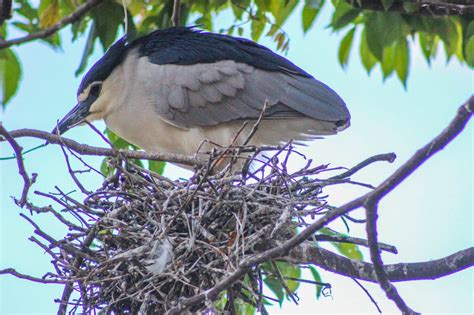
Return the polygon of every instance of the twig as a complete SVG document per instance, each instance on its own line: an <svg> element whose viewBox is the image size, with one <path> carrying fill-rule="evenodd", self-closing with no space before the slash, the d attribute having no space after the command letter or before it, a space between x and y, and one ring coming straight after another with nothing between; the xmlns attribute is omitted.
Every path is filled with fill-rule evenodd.
<svg viewBox="0 0 474 315"><path fill-rule="evenodd" d="M370 293L357 279L353 278L352 279L365 293L369 298L376 308L379 313L382 314L382 312L377 303Z"/></svg>
<svg viewBox="0 0 474 315"><path fill-rule="evenodd" d="M369 247L368 241L364 239L346 236L336 236L321 234L317 234L319 235L315 235L316 240L319 241L328 241L333 242L348 243L365 246L365 247ZM379 243L379 246L380 250L389 252L395 254L399 253L398 252L397 248L395 246L386 244L384 243Z"/></svg>
<svg viewBox="0 0 474 315"><path fill-rule="evenodd" d="M36 177L34 173L32 178L30 178L25 168L23 161L22 151L23 149L3 126L3 125L0 121L0 133L8 142L14 151L20 175L23 179L24 183L22 192L20 200L15 202L21 207L22 207L26 204L29 190L31 186L35 181Z"/></svg>
<svg viewBox="0 0 474 315"><path fill-rule="evenodd" d="M58 22L54 25L38 32L29 34L25 36L13 39L8 40L0 41L0 49L6 48L12 46L17 45L37 39L46 38L51 36L64 27L68 25L77 21L91 9L99 4L105 0L90 0L80 6L73 12L69 15L65 17Z"/></svg>
<svg viewBox="0 0 474 315"><path fill-rule="evenodd" d="M345 172L337 175L330 178L328 178L332 180L341 179L347 178L354 174L363 168L375 162L382 161L387 161L391 163L395 161L396 157L395 153L388 153L386 154L381 154L373 156L363 161Z"/></svg>
<svg viewBox="0 0 474 315"><path fill-rule="evenodd" d="M73 282L70 280L48 279L47 279L35 277L17 272L15 269L11 268L5 268L7 269L0 270L0 275L5 274L9 274L18 278L39 283L48 284L64 284L69 282Z"/></svg>
<svg viewBox="0 0 474 315"><path fill-rule="evenodd" d="M180 11L181 1L179 0L173 0L173 9L171 18L172 24L172 25L176 27L180 26Z"/></svg>

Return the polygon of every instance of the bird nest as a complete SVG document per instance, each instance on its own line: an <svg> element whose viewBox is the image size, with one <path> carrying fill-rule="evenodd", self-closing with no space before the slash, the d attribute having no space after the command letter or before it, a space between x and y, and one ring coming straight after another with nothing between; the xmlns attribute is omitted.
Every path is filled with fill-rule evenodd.
<svg viewBox="0 0 474 315"><path fill-rule="evenodd" d="M348 177L354 172L344 171L332 178L322 174L330 170L327 165L313 166L311 159L300 170L288 172L287 162L291 155L297 154L289 143L266 158L259 148L246 147L249 157L239 173L232 169L242 157L242 147L235 156L226 151L227 156L233 156L227 168L219 172L212 172L213 166L222 160L223 155L210 153L208 166L197 169L190 179L173 181L122 159L115 158L110 161L115 168L115 173L106 180L101 188L87 195L84 201L78 201L61 192L63 200L51 195L65 209L58 211L51 207L31 210L52 212L70 231L63 239L56 240L37 229L50 244L44 247L52 255L56 272L48 274L45 278L67 284L59 303L73 305L68 308L75 312L79 306L84 313L101 310L107 313L164 313L177 306L182 301L212 288L222 279L236 270L246 258L274 247L294 236L298 228L307 226L306 221L324 214L333 209L327 202L323 187L349 182ZM250 269L245 276L232 284L233 299L242 301L256 307L262 304L262 276L269 276L269 269L262 270L261 265ZM207 310L214 301L208 300L194 306L190 311ZM273 277L288 290L280 272ZM74 220L67 220L64 211L73 216Z"/></svg>

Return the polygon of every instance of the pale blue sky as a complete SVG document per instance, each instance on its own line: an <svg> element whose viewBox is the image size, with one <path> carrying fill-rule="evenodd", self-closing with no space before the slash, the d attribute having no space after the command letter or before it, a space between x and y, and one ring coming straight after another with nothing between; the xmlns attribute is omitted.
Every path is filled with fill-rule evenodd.
<svg viewBox="0 0 474 315"><path fill-rule="evenodd" d="M453 117L457 108L474 91L472 71L455 60L447 63L441 48L436 59L429 68L416 48L412 58L407 92L397 79L392 78L383 83L379 69L375 69L369 78L358 60L358 51L353 49L348 69L344 72L337 62L337 48L343 34L332 34L327 28L330 10L327 6L318 19L314 28L306 35L302 34L299 14L295 14L284 27L291 39L288 58L320 80L334 88L347 103L352 115L352 126L339 135L315 142L302 151L319 163L330 163L335 166L351 166L372 155L394 151L398 156L396 163L375 165L355 176L356 180L377 184L404 162L419 148L441 131ZM385 262L413 262L439 258L473 245L473 128L471 122L463 133L450 145L427 163L381 203L379 225L380 240L398 246L399 255L383 254ZM83 40L71 44L68 30L61 34L65 44L62 52L55 52L43 44L31 43L14 49L22 61L24 72L20 91L3 114L1 120L7 129L30 128L50 131L54 125L75 103L75 95L80 79L73 77L85 44ZM1 198L0 219L1 233L0 268L13 267L22 272L39 276L50 269L49 258L27 239L33 230L18 214L23 212L13 204L10 196L20 196L22 183L14 161L1 161ZM425 313L473 313L473 271L469 270L440 280L404 283L395 285L412 308ZM315 301L313 288L306 286L300 291L301 303L298 307L286 302L282 310L272 307L271 312L368 312L373 313L375 309L363 292L350 280L323 272L323 280L333 283L332 297ZM0 276L0 314L29 313L54 313L58 307L52 300L60 295L61 287L34 284L7 276ZM32 190L53 191L56 184L66 191L74 189L72 181L68 178L62 153L58 147L48 147L28 154L25 162L29 172L39 173L38 181ZM339 205L361 194L365 191L352 186L330 190L332 201ZM86 127L71 130L67 136L79 141L103 146L103 142ZM366 284L384 312L396 312L396 308L386 298L376 285ZM54 235L64 233L53 221L44 216L35 216L39 223ZM82 178L93 190L102 180L97 176L89 175ZM168 166L166 174L171 177L186 176L186 172ZM216 29L229 26L232 22L223 14L216 23ZM23 138L20 143L24 148L32 148L42 142ZM11 155L11 150L1 143L0 157ZM46 205L50 202L30 194L31 198L40 205ZM353 228L354 235L364 236L363 228ZM274 49L273 42L263 39L262 43ZM90 158L91 163L99 166L100 159ZM92 61L101 55L96 53ZM101 129L104 123L96 123ZM334 228L342 228L336 223Z"/></svg>

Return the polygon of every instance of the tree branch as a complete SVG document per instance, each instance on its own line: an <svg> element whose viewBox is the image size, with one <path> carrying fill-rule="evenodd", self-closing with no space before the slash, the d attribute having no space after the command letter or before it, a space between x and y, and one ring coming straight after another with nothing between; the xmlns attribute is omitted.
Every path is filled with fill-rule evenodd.
<svg viewBox="0 0 474 315"><path fill-rule="evenodd" d="M11 18L12 4L12 0L0 0L0 27L4 22L4 21L9 19Z"/></svg>
<svg viewBox="0 0 474 315"><path fill-rule="evenodd" d="M81 144L71 139L61 137L44 131L29 129L19 129L8 133L13 138L28 137L32 137L45 140L50 144L54 144L63 145L76 152L83 155L98 156L107 156L128 158L135 159L140 159L164 161L192 166L201 166L205 163L198 158L179 154L147 152L141 151L118 150L91 146L85 144ZM0 137L0 142L3 141Z"/></svg>
<svg viewBox="0 0 474 315"><path fill-rule="evenodd" d="M444 1L426 0L397 0L387 9L384 8L382 1L378 0L377 1L371 0L345 0L354 7L362 10L385 11L398 12L413 15L448 16L453 15L470 17L474 15L474 4L469 0Z"/></svg>
<svg viewBox="0 0 474 315"><path fill-rule="evenodd" d="M64 27L79 20L79 19L94 7L101 3L104 0L89 0L80 6L73 12L69 15L65 17L58 22L54 25L50 27L37 32L29 34L25 36L13 39L7 40L0 40L0 49L6 48L11 46L18 45L37 39L41 39L46 38L51 36Z"/></svg>
<svg viewBox="0 0 474 315"><path fill-rule="evenodd" d="M283 256L278 258L292 263L305 264L313 264L331 272L344 276L371 282L378 283L373 264L356 260L346 258L323 248L317 247L310 242L306 242L291 250L287 256ZM383 267L389 280L395 282L402 282L420 280L433 280L453 274L474 266L474 247L470 247L440 259L422 262L389 264Z"/></svg>
<svg viewBox="0 0 474 315"><path fill-rule="evenodd" d="M378 215L377 213L378 207L378 200L370 201L370 199L365 202L366 215L367 219L366 228L368 239L370 256L372 261L375 277L380 286L385 292L388 298L394 301L400 311L404 314L418 314L409 307L400 295L394 285L390 281L387 274L384 269L384 265L382 260L378 243L377 232L377 227L376 223Z"/></svg>

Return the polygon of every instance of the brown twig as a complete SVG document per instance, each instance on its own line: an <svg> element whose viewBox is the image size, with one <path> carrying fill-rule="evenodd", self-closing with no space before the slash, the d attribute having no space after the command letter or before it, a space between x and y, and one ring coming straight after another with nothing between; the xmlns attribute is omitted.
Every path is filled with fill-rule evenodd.
<svg viewBox="0 0 474 315"><path fill-rule="evenodd" d="M369 298L376 308L379 314L382 314L382 312L380 308L375 300L370 293L357 279L353 278L352 279L364 292Z"/></svg>
<svg viewBox="0 0 474 315"><path fill-rule="evenodd" d="M101 3L104 0L89 0L81 5L73 12L69 15L65 17L52 26L34 33L29 34L25 36L8 40L0 41L0 49L6 48L11 46L18 45L37 39L47 38L47 37L51 36L64 27L68 25L77 21L94 7Z"/></svg>
<svg viewBox="0 0 474 315"><path fill-rule="evenodd" d="M7 274L9 274L13 276L18 278L23 279L34 282L45 284L64 284L70 282L66 280L54 279L48 279L35 277L25 274L16 271L15 269L11 268L5 268L7 269L0 270L0 275Z"/></svg>
<svg viewBox="0 0 474 315"><path fill-rule="evenodd" d="M15 156L17 163L20 176L23 178L24 183L22 193L20 198L21 199L15 202L21 207L22 207L26 204L29 190L31 186L35 181L36 176L34 173L31 179L25 168L23 161L22 151L23 149L3 126L3 125L0 121L0 135L2 135L10 145L15 153Z"/></svg>
<svg viewBox="0 0 474 315"><path fill-rule="evenodd" d="M369 247L368 241L364 239L360 238L345 236L337 236L321 234L317 234L319 235L315 235L316 240L319 241L340 242L338 243L348 243ZM389 252L395 254L399 253L398 252L397 248L395 246L386 244L384 243L379 243L379 246L380 250Z"/></svg>

